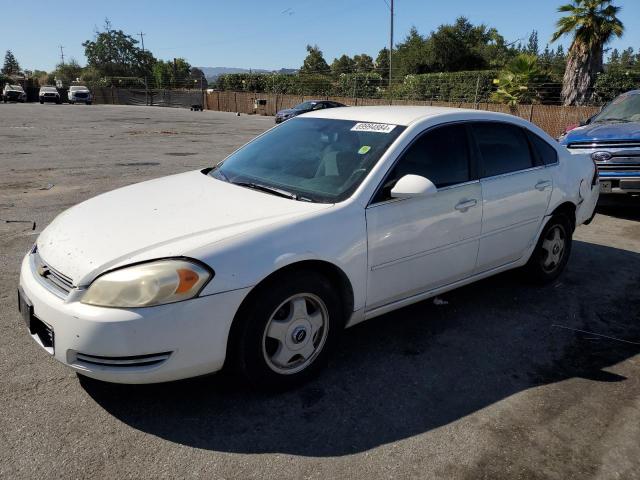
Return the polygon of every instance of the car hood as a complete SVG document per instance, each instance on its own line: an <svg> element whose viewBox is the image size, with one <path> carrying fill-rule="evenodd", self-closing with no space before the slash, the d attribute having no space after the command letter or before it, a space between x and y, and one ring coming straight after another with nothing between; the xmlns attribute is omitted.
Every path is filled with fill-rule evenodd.
<svg viewBox="0 0 640 480"><path fill-rule="evenodd" d="M568 144L576 142L602 141L605 140L640 140L640 122L629 122L627 123L595 123L571 130L562 140L562 144Z"/></svg>
<svg viewBox="0 0 640 480"><path fill-rule="evenodd" d="M292 114L297 114L301 113L301 111L293 109L285 109L277 112L277 115L282 116Z"/></svg>
<svg viewBox="0 0 640 480"><path fill-rule="evenodd" d="M85 285L105 270L135 262L175 256L188 256L189 251L259 229L275 223L328 208L330 205L296 201L238 186L215 179L198 170L135 184L94 197L63 212L42 232L37 242L37 248L43 260L53 268L72 279L75 285Z"/></svg>

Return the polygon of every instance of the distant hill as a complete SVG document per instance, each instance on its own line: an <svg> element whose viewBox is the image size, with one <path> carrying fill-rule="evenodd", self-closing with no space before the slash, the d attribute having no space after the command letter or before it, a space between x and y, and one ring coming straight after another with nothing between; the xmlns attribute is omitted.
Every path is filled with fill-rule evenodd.
<svg viewBox="0 0 640 480"><path fill-rule="evenodd" d="M273 70L273 71L261 69L249 69L245 68L225 67L196 67L202 70L204 74L208 81L211 81L217 79L217 77L224 74L241 73L270 73L274 72L277 73L292 74L296 72L296 69L291 69L283 68L279 70Z"/></svg>

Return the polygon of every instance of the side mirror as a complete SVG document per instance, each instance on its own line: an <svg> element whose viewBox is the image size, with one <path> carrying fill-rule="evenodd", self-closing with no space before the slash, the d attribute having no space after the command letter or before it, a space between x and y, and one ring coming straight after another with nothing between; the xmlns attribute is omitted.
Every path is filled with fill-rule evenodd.
<svg viewBox="0 0 640 480"><path fill-rule="evenodd" d="M435 195L437 192L437 187L428 179L418 175L408 174L399 179L391 191L391 198L402 198L425 197Z"/></svg>

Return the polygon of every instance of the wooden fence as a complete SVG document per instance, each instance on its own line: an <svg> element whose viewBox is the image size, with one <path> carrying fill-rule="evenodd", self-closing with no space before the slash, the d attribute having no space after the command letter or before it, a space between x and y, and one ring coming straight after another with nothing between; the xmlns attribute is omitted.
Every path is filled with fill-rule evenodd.
<svg viewBox="0 0 640 480"><path fill-rule="evenodd" d="M248 114L274 115L279 110L289 108L305 100L318 99L332 100L352 106L385 105L411 105L452 107L477 109L514 114L532 122L556 138L570 125L574 125L598 112L601 107L587 106L524 105L518 106L513 112L507 105L488 103L469 103L405 100L372 99L364 98L308 96L226 91L214 91L206 94L206 108L212 110L243 113ZM256 109L254 105L256 98L266 100L266 105Z"/></svg>

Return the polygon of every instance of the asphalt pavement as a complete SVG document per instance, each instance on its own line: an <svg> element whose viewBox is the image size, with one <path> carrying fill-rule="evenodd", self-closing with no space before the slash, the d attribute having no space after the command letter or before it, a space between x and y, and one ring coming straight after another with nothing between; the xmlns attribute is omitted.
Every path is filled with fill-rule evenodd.
<svg viewBox="0 0 640 480"><path fill-rule="evenodd" d="M273 124L273 118L153 107L16 104L0 105L0 478L128 478L289 479L465 478L640 479L640 200L606 200L591 225L578 228L568 268L556 283L543 287L532 286L515 271L440 296L441 302L425 301L346 330L327 371L317 380L286 394L258 394L221 375L163 385L123 386L84 380L49 356L27 334L16 308L16 291L20 260L42 229L61 211L94 195L135 182L210 165Z"/></svg>

